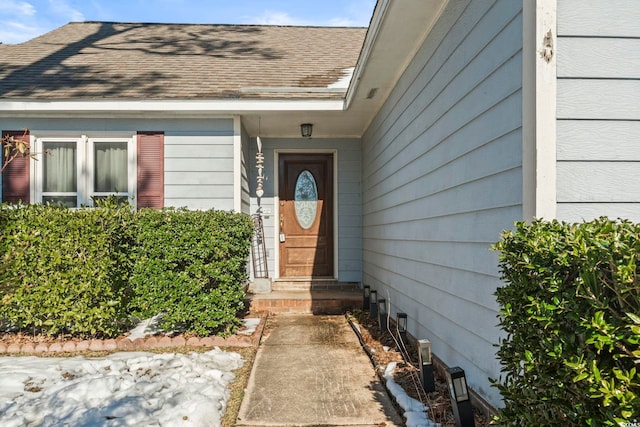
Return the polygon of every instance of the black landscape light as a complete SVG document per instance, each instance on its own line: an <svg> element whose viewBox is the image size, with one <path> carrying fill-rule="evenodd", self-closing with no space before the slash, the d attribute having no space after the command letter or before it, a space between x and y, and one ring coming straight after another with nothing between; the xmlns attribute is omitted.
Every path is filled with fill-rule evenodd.
<svg viewBox="0 0 640 427"><path fill-rule="evenodd" d="M425 392L432 392L436 391L435 384L430 341L426 339L418 340L418 352L422 386Z"/></svg>
<svg viewBox="0 0 640 427"><path fill-rule="evenodd" d="M380 331L383 332L387 330L388 328L388 324L386 304L386 299L379 299L378 302L378 322Z"/></svg>
<svg viewBox="0 0 640 427"><path fill-rule="evenodd" d="M369 310L370 304L370 286L364 286L363 289L363 311L365 310Z"/></svg>
<svg viewBox="0 0 640 427"><path fill-rule="evenodd" d="M396 325L398 334L402 342L406 343L407 339L407 325L408 317L406 313L398 312L396 316Z"/></svg>
<svg viewBox="0 0 640 427"><path fill-rule="evenodd" d="M375 290L371 290L370 293L370 311L369 316L372 320L373 319L377 318L377 311L378 313L377 306L377 291Z"/></svg>
<svg viewBox="0 0 640 427"><path fill-rule="evenodd" d="M450 394L453 412L457 427L475 427L474 416L464 370L460 366L446 369L446 376Z"/></svg>

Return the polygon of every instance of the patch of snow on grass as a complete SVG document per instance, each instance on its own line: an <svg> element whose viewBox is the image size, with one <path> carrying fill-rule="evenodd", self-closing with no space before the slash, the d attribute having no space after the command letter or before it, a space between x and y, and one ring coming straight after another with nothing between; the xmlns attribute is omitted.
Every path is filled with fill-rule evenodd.
<svg viewBox="0 0 640 427"><path fill-rule="evenodd" d="M242 367L243 361L239 354L215 349L205 353L175 354L158 354L137 352L117 353L101 358L74 357L70 358L0 357L0 423L4 427L29 425L48 426L70 425L77 426L129 426L134 425L185 426L220 425L229 395L227 386L235 377L231 371Z"/></svg>
<svg viewBox="0 0 640 427"><path fill-rule="evenodd" d="M394 397L399 406L403 409L407 427L438 427L439 425L428 419L426 412L428 408L422 403L415 399L411 398L399 384L394 381L393 376L393 372L397 364L396 362L392 362L387 365L384 374L387 388Z"/></svg>
<svg viewBox="0 0 640 427"><path fill-rule="evenodd" d="M132 341L138 338L144 338L148 335L153 335L159 332L163 332L159 326L159 322L162 318L162 314L159 314L151 318L146 319L137 324L130 332L127 338Z"/></svg>
<svg viewBox="0 0 640 427"><path fill-rule="evenodd" d="M248 335L252 335L255 331L260 322L260 318L247 318L243 319L243 324L245 328L244 330L238 332L238 334Z"/></svg>

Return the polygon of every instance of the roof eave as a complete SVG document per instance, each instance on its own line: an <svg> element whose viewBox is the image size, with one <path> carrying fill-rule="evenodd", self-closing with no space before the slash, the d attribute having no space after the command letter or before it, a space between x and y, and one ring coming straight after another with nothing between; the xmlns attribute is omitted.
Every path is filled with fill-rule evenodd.
<svg viewBox="0 0 640 427"><path fill-rule="evenodd" d="M378 0L357 64L345 98L345 109L365 109L370 113L370 121L380 109L413 58L431 32L433 28L449 1L445 0Z"/></svg>
<svg viewBox="0 0 640 427"><path fill-rule="evenodd" d="M267 111L275 112L280 111L339 111L343 109L343 99L244 99L222 100L217 99L205 100L180 99L174 100L41 100L35 101L26 99L22 100L4 100L0 101L0 116L39 116L60 113L72 113L82 115L90 115L101 113L116 114L120 113L125 114L135 113L144 114L162 114L173 113L183 115L204 115L208 114L227 115Z"/></svg>

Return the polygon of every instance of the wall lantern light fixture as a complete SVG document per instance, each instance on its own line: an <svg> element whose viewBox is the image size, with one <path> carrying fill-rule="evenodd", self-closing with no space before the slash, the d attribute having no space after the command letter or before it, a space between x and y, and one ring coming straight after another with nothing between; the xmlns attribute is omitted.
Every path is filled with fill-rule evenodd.
<svg viewBox="0 0 640 427"><path fill-rule="evenodd" d="M305 138L311 138L313 128L313 124L309 123L304 123L300 125L301 132L301 136Z"/></svg>

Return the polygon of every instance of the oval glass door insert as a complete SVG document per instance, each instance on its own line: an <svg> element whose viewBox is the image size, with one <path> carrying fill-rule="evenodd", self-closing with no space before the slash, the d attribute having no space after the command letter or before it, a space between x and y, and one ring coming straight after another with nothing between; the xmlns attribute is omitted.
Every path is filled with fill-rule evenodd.
<svg viewBox="0 0 640 427"><path fill-rule="evenodd" d="M296 217L298 222L303 229L309 229L313 224L317 215L318 195L317 186L314 177L308 170L303 170L297 178L294 194L294 201Z"/></svg>

